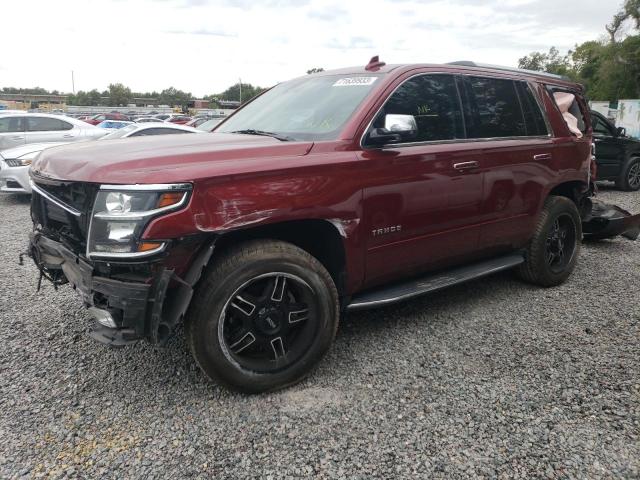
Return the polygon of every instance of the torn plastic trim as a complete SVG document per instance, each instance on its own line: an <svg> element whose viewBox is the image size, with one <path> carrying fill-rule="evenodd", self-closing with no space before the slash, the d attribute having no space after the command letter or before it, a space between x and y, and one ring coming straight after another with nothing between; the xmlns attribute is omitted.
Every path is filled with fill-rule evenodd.
<svg viewBox="0 0 640 480"><path fill-rule="evenodd" d="M182 321L187 311L194 293L194 288L200 279L213 254L217 237L202 248L192 263L184 278L180 278L171 270L171 277L160 281L160 287L164 284L168 285L170 279L177 283L177 287L173 288L170 296L165 296L166 287L158 289L157 293L153 301L150 320L150 342L158 344L165 344L177 324Z"/></svg>
<svg viewBox="0 0 640 480"><path fill-rule="evenodd" d="M621 235L630 240L636 240L640 234L640 214L633 215L629 212L616 205L608 204L597 200L591 199L592 205L591 212L582 220L583 234L585 239L590 240L598 240L612 238Z"/></svg>

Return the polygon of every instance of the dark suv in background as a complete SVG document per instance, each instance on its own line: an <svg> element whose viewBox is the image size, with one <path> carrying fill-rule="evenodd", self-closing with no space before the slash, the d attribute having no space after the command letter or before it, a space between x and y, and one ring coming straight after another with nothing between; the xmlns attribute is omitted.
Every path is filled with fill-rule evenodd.
<svg viewBox="0 0 640 480"><path fill-rule="evenodd" d="M561 77L460 62L446 65L386 65L374 57L367 66L317 73L279 84L237 110L209 135L160 136L103 142L45 150L34 163L30 253L43 276L56 284L71 283L100 326L90 335L112 346L143 340L162 345L183 319L189 346L198 364L208 376L241 391L256 392L280 388L302 379L330 348L342 312L383 306L512 267L524 281L550 288L568 279L578 260L584 222L592 217L592 145L590 121L581 86Z"/></svg>
<svg viewBox="0 0 640 480"><path fill-rule="evenodd" d="M605 116L592 110L591 114L594 140L596 147L596 160L598 168L597 176L599 180L608 180L615 181L617 188L627 191L635 191L640 190L640 140L627 137L624 128L616 128Z"/></svg>

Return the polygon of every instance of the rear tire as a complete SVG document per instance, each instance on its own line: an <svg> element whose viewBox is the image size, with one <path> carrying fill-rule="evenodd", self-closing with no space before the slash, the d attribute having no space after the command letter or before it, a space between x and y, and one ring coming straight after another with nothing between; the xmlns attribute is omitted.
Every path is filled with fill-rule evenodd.
<svg viewBox="0 0 640 480"><path fill-rule="evenodd" d="M556 286L562 283L570 276L576 265L579 254L582 237L582 227L580 215L574 202L567 198L558 196L552 196L547 198L538 219L534 234L525 252L525 262L517 268L516 273L526 282L546 287Z"/></svg>
<svg viewBox="0 0 640 480"><path fill-rule="evenodd" d="M195 296L185 323L187 340L195 360L208 377L232 389L247 393L255 393L276 390L297 382L306 376L327 352L336 334L339 318L338 294L332 278L322 264L307 252L289 243L269 240L254 240L242 244L225 253L209 268Z"/></svg>
<svg viewBox="0 0 640 480"><path fill-rule="evenodd" d="M616 187L621 190L626 191L636 191L640 190L640 158L631 158L622 169L620 176L616 182Z"/></svg>

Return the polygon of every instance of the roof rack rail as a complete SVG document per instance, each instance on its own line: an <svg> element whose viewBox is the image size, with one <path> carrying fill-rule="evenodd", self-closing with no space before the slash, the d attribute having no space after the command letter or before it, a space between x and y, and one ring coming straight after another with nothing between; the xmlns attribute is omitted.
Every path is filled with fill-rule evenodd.
<svg viewBox="0 0 640 480"><path fill-rule="evenodd" d="M518 68L503 66L477 63L472 61L455 61L453 62L449 62L448 65L453 65L473 67L494 69L526 74L533 75L541 76L568 81L572 81L569 77L565 75L552 74L550 73Z"/></svg>

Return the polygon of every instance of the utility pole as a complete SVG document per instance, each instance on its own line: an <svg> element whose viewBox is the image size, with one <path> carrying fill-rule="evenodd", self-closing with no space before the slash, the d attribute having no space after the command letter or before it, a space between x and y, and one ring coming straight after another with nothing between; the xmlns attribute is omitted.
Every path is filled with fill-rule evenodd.
<svg viewBox="0 0 640 480"><path fill-rule="evenodd" d="M71 73L72 85L72 89L74 96L75 94L75 87L74 76L74 72L72 69Z"/></svg>
<svg viewBox="0 0 640 480"><path fill-rule="evenodd" d="M240 77L239 79L239 97L240 105L242 102L242 82Z"/></svg>

